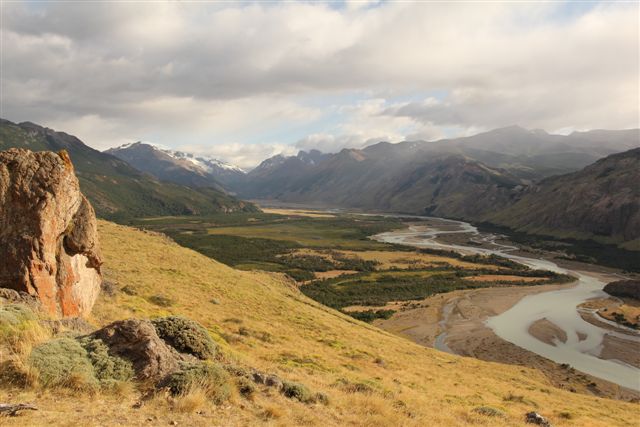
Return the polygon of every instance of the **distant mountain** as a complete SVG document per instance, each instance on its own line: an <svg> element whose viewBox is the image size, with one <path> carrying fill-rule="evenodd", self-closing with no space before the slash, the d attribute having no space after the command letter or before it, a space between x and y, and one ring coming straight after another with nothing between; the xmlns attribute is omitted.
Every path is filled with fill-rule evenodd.
<svg viewBox="0 0 640 427"><path fill-rule="evenodd" d="M409 141L393 144L382 142L360 150L347 150L347 152L358 153L369 160L373 157L381 158L378 173L387 174L391 169L414 163L426 162L435 157L443 158L447 155L456 155L480 162L493 169L500 170L512 177L522 179L524 183L532 183L546 177L576 171L607 155L631 149L640 146L640 130L597 130L585 132L575 132L569 135L553 135L541 130L528 130L518 126L510 126L468 137L433 141ZM307 185L311 185L310 177L344 154L322 154L315 149L308 153L301 151L297 156L287 157L279 155L266 160L250 173L239 186L231 186L241 194L251 197L264 198L275 197L288 191L291 186L299 186L301 180ZM303 161L307 156L312 156L313 162Z"/></svg>
<svg viewBox="0 0 640 427"><path fill-rule="evenodd" d="M584 238L608 238L615 242L626 242L623 246L629 249L640 249L640 147L620 153L611 155L596 162L577 172L548 178L522 192L520 196L512 206L490 215L487 219L494 223L508 226L514 229L531 233Z"/></svg>
<svg viewBox="0 0 640 427"><path fill-rule="evenodd" d="M640 146L640 129L622 130L596 130L585 132L574 132L567 136L549 134L543 130L528 130L518 126L511 126L464 138L423 143L424 148L431 151L446 150L454 150L491 166L504 169L515 175L526 179L535 180L554 175L576 171L607 155L628 150Z"/></svg>
<svg viewBox="0 0 640 427"><path fill-rule="evenodd" d="M251 204L241 201L215 188L207 187L194 189L186 186L162 182L150 175L137 170L126 162L114 156L94 150L72 135L39 126L28 122L17 124L0 118L0 150L16 147L25 148L35 151L52 151L67 150L74 165L83 192L91 202L99 216L112 219L166 215L204 214L234 211L253 211L258 209Z"/></svg>
<svg viewBox="0 0 640 427"><path fill-rule="evenodd" d="M353 208L434 215L476 221L487 221L527 232L579 237L608 236L609 241L620 243L635 239L634 229L640 230L635 218L640 197L630 187L640 168L631 150L627 154L613 155L605 164L615 164L607 174L592 171L605 166L598 159L617 150L623 151L640 145L640 130L575 132L568 136L552 135L540 130L531 131L515 126L496 130L471 137L431 142L416 141L393 144L382 142L360 150L346 149L334 154L300 152L297 156L288 157L278 156L268 159L248 174L245 181L235 188L242 197L253 199L274 199L287 202L311 203ZM550 174L566 174L570 174L549 179ZM594 162L583 171L577 171Z"/></svg>
<svg viewBox="0 0 640 427"><path fill-rule="evenodd" d="M269 159L248 174L246 186L240 191L243 196L251 198L268 198L286 201L334 205L355 208L462 217L476 215L485 210L509 205L512 198L525 187L522 180L504 171L489 167L471 159L455 154L440 154L413 158L389 143L380 143L362 150L346 149L337 154L323 155L317 152L313 154L313 162L307 161L310 153L300 152L297 156L285 158L281 157Z"/></svg>
<svg viewBox="0 0 640 427"><path fill-rule="evenodd" d="M149 173L161 180L180 184L192 187L211 187L220 189L225 186L243 179L246 174L241 168L210 157L200 156L185 152L162 149L153 145L140 142L136 142L107 150L106 153L113 155L127 162L141 171Z"/></svg>

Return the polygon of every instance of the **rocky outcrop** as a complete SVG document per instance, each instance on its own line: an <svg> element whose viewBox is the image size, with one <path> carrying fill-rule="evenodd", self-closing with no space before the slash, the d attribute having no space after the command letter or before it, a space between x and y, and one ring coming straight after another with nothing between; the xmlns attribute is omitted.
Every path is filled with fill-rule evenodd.
<svg viewBox="0 0 640 427"><path fill-rule="evenodd" d="M81 193L72 163L64 150L59 153L47 152L36 153L22 149L11 149L0 153L0 287L12 289L38 297L44 310L53 315L65 317L87 315L91 310L100 290L101 276L100 271L101 259L98 240L96 219L92 206Z"/></svg>
<svg viewBox="0 0 640 427"><path fill-rule="evenodd" d="M109 348L109 353L130 361L136 374L137 379L143 381L156 381L177 370L180 362L185 360L185 355L179 354L176 350L165 343L158 335L152 323L146 320L128 319L115 322L91 334L91 338L102 340Z"/></svg>

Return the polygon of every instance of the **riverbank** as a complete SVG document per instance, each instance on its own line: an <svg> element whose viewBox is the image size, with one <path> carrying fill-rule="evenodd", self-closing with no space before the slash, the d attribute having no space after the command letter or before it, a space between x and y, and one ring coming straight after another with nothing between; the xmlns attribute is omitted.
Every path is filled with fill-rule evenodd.
<svg viewBox="0 0 640 427"><path fill-rule="evenodd" d="M519 347L500 338L485 324L486 318L498 315L509 309L526 296L560 289L568 285L544 285L540 286L510 286L451 292L430 297L415 303L412 308L405 309L396 313L388 320L375 320L375 325L390 332L403 336L421 345L449 351L459 355L478 358L482 360L533 367L543 372L554 386L577 392L615 399L630 400L640 399L640 393L578 371L566 365L559 364ZM635 350L626 343L621 343L616 340L605 340L602 354L612 359L626 360ZM551 342L555 339L561 339L561 329L548 322L537 322L530 332L540 340Z"/></svg>
<svg viewBox="0 0 640 427"><path fill-rule="evenodd" d="M379 234L372 237L379 241L425 248L454 251L466 254L498 255L537 269L549 270L577 277L576 285L557 288L525 287L495 288L436 296L422 302L415 312L398 314L386 321L378 321L379 326L401 334L421 344L433 346L442 350L487 360L537 367L557 386L601 396L635 400L640 392L640 374L633 355L640 340L637 334L625 335L586 321L578 306L586 301L605 296L602 289L607 282L619 279L619 273L596 266L578 267L566 262L557 262L553 254L529 253L496 235L480 232L470 224L457 221L430 218L423 222L409 224L407 229Z"/></svg>

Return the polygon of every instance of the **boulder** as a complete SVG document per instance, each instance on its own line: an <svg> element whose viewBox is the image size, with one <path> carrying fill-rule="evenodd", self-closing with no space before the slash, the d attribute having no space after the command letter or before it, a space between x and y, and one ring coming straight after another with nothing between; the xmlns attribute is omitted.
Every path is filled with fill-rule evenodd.
<svg viewBox="0 0 640 427"><path fill-rule="evenodd" d="M33 152L23 149L11 149L0 153L0 288L7 288L38 297L43 309L54 316L70 317L87 315L91 310L100 290L101 276L100 270L101 260L94 209L81 193L73 167L67 152Z"/></svg>
<svg viewBox="0 0 640 427"><path fill-rule="evenodd" d="M525 422L531 424L535 424L544 427L552 427L552 425L548 419L547 419L543 416L535 412L530 412L525 415Z"/></svg>
<svg viewBox="0 0 640 427"><path fill-rule="evenodd" d="M138 380L156 382L162 379L179 368L181 362L190 360L165 343L158 335L152 323L146 320L128 319L127 320L117 321L93 333L88 337L102 340L109 348L109 354L118 356L131 362Z"/></svg>

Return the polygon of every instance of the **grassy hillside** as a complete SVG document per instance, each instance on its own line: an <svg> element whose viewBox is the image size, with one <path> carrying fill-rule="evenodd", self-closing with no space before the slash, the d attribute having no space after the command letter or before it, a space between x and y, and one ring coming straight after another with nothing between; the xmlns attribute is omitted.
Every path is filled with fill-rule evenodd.
<svg viewBox="0 0 640 427"><path fill-rule="evenodd" d="M125 162L111 155L100 152L86 145L76 137L29 123L16 124L0 119L0 150L5 150L13 147L29 149L35 151L57 151L65 149L70 155L80 182L81 190L91 202L99 216L110 219L121 220L125 218L164 215L180 215L203 214L232 211L257 211L255 207L249 203L240 201L225 193L213 188L204 188L194 189L180 185L158 181L154 178L135 169Z"/></svg>
<svg viewBox="0 0 640 427"><path fill-rule="evenodd" d="M523 424L524 412L535 410L550 418L555 425L596 426L632 425L637 421L638 405L587 396L553 388L536 370L490 363L454 356L419 346L321 305L302 295L293 284L279 274L238 271L178 245L161 236L101 221L100 230L104 252L106 279L114 294L101 293L91 321L99 325L121 318L183 314L203 323L230 359L306 385L329 396L329 405L300 403L268 390L260 390L251 401L237 396L228 404L219 407L205 402L175 407L159 396L137 409L131 408L138 398L134 391L122 390L116 395L90 396L59 391L44 392L0 390L0 401L33 401L40 406L39 412L2 420L6 425L150 425L167 425L171 420L183 425L366 425L370 426L479 425L503 426ZM505 413L504 417L479 414L475 408L489 406Z"/></svg>

